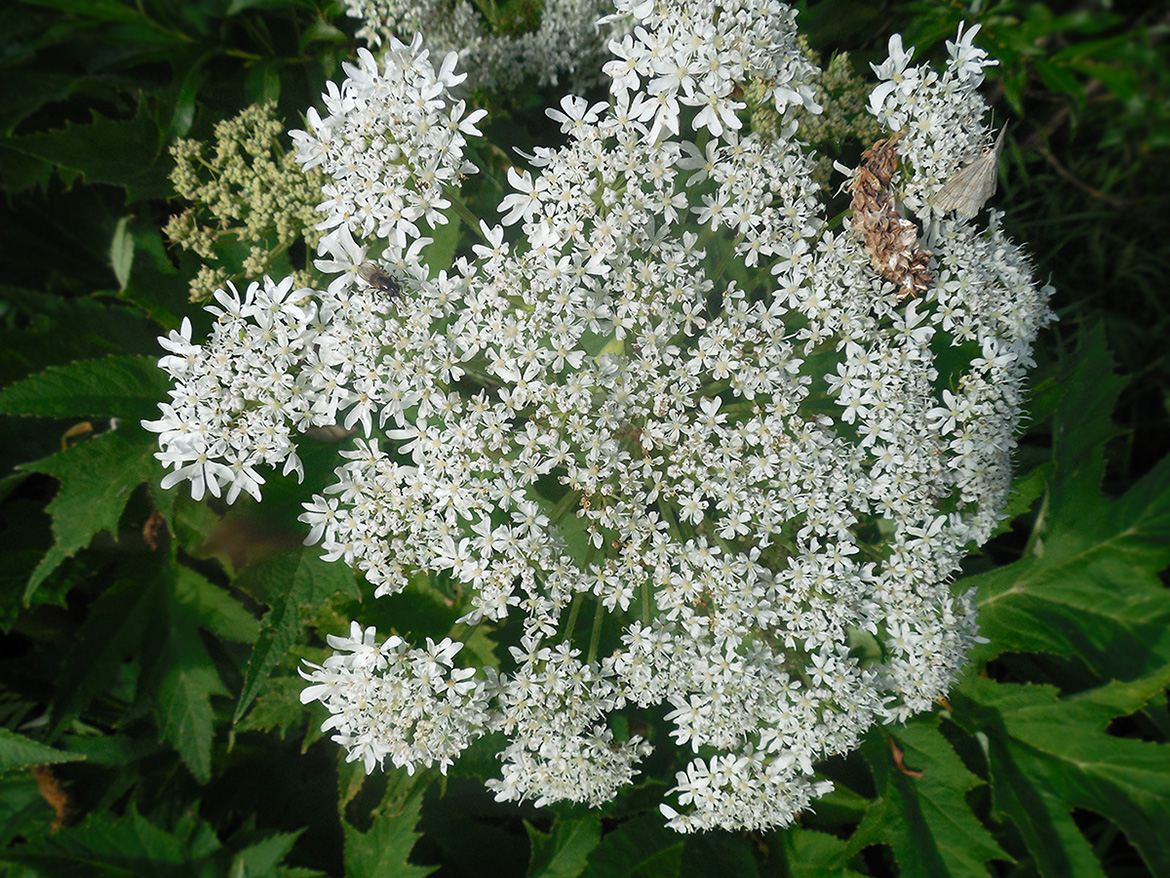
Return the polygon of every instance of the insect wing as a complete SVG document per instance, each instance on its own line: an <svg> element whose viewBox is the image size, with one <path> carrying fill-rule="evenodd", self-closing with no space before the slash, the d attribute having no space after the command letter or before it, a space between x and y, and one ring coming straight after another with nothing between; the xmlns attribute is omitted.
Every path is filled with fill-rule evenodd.
<svg viewBox="0 0 1170 878"><path fill-rule="evenodd" d="M953 175L931 200L933 205L943 211L953 210L960 216L970 219L977 215L984 205L995 193L998 179L997 171L1007 126L998 135L995 145L987 150L976 160Z"/></svg>
<svg viewBox="0 0 1170 878"><path fill-rule="evenodd" d="M401 288L397 280L391 275L372 262L367 262L360 265L356 272L361 279L374 288L394 296L401 295Z"/></svg>

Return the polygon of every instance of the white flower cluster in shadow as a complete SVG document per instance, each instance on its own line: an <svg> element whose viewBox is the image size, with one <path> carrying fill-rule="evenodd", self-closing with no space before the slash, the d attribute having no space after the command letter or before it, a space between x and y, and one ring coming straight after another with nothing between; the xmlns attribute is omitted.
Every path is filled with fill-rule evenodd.
<svg viewBox="0 0 1170 878"><path fill-rule="evenodd" d="M363 23L356 35L376 50L393 41L394 34L424 33L433 53L456 52L461 68L472 72L471 86L494 91L512 90L529 78L540 86L568 85L579 91L597 84L603 79L599 68L605 59L605 42L596 26L599 18L613 8L610 0L546 0L521 7L533 20L507 19L497 10L496 21L488 22L474 4L463 0L343 0L346 15Z"/></svg>
<svg viewBox="0 0 1170 878"><path fill-rule="evenodd" d="M832 224L793 123L768 140L742 125L743 86L764 82L779 113L811 105L810 68L796 47L793 12L778 2L621 2L616 14L634 23L605 70L612 83L608 104L567 97L550 114L569 138L562 148L536 150L529 170L511 172L502 225L481 222L482 242L444 271L428 271L421 224L434 226L465 168L461 147L478 119L449 94L458 79L447 62L435 72L420 44L393 43L379 70L367 56L298 141L302 159L330 175L322 268L337 274L327 290L292 290L286 281L220 294L213 337L199 346L186 329L165 341L175 387L157 422L168 485L190 479L193 493L259 494L259 465L299 469L294 434L316 424L361 429L332 486L305 506L309 541L362 572L381 597L425 573L454 583L464 628L517 626L497 669L459 665L460 640L413 645L354 624L349 637L329 637L335 655L307 671L303 701L321 701L351 761L444 769L476 738L502 734L502 775L489 784L500 800L605 802L632 779L651 744L612 720L623 712L662 725L655 744L692 751L663 810L676 830L781 826L832 785L814 775L814 761L853 749L869 727L929 709L954 681L976 636L974 598L950 583L964 553L987 539L1005 507L1024 379L1035 334L1052 317L1022 253L992 224L930 216L935 286L911 300L875 271L849 224ZM887 125L917 125L899 141L898 197L922 202L986 137L977 87L985 61L966 34L954 44L944 73L908 67L900 50L882 67L873 105ZM370 236L383 239L401 296L365 284L358 275Z"/></svg>

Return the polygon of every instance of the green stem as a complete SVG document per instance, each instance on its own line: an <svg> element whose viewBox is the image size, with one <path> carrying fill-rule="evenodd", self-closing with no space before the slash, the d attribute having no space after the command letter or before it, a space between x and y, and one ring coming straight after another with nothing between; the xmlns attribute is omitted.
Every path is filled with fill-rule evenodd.
<svg viewBox="0 0 1170 878"><path fill-rule="evenodd" d="M680 542L685 541L680 528L677 514L677 510L672 504L668 504L666 500L659 498L657 505L663 520L667 525L668 531L672 537Z"/></svg>
<svg viewBox="0 0 1170 878"><path fill-rule="evenodd" d="M570 509L578 505L580 500L581 494L580 490L568 490L565 495L553 508L549 514L551 524L558 524L566 516Z"/></svg>
<svg viewBox="0 0 1170 878"><path fill-rule="evenodd" d="M490 243L480 226L480 220L452 188L448 187L444 195L451 203L456 213L470 231L485 243Z"/></svg>
<svg viewBox="0 0 1170 878"><path fill-rule="evenodd" d="M587 657L587 663L592 663L596 657L599 647L603 620L605 615L604 605L599 597L597 604L594 618L592 626L589 649Z"/></svg>
<svg viewBox="0 0 1170 878"><path fill-rule="evenodd" d="M716 269L710 276L714 279L722 278L735 255L735 248L744 239L744 235L740 234L729 245Z"/></svg>
<svg viewBox="0 0 1170 878"><path fill-rule="evenodd" d="M501 383L499 379L487 373L485 369L478 369L470 363L460 365L465 377L470 379L479 385L486 388L493 388L500 387Z"/></svg>
<svg viewBox="0 0 1170 878"><path fill-rule="evenodd" d="M584 596L580 593L576 593L573 598L571 603L568 621L565 630L565 642L571 642L572 635Z"/></svg>
<svg viewBox="0 0 1170 878"><path fill-rule="evenodd" d="M482 623L482 619L472 624L458 623L452 626L448 633L448 637L452 640L466 644L475 633Z"/></svg>
<svg viewBox="0 0 1170 878"><path fill-rule="evenodd" d="M1049 508L1050 495L1045 493L1028 538L1023 553L1023 557L1032 557L1036 555L1036 546L1046 529L1046 520Z"/></svg>

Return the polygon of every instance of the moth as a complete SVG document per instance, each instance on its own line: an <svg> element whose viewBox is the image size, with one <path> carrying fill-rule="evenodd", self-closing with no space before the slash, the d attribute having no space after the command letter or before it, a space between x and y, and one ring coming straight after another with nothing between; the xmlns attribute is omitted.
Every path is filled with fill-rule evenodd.
<svg viewBox="0 0 1170 878"><path fill-rule="evenodd" d="M393 296L400 296L402 292L400 284L393 276L377 265L371 262L362 263L355 271L359 277L373 288Z"/></svg>
<svg viewBox="0 0 1170 878"><path fill-rule="evenodd" d="M997 170L1006 132L1006 125L1000 132L993 147L988 149L974 161L954 174L947 182L931 199L931 204L944 212L954 210L959 216L969 219L975 217L989 199L994 195L997 185Z"/></svg>

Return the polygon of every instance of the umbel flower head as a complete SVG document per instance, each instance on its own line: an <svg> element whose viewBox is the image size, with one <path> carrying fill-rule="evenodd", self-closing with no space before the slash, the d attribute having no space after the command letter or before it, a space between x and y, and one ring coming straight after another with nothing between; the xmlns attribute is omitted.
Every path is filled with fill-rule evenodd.
<svg viewBox="0 0 1170 878"><path fill-rule="evenodd" d="M193 344L188 328L164 341L175 387L157 422L168 485L189 479L193 493L260 494L260 464L299 470L294 434L317 424L360 429L332 486L305 506L308 541L360 571L381 597L426 574L454 583L464 634L418 644L353 623L348 637L329 636L334 655L307 670L303 698L328 708L327 730L364 766L447 767L478 737L499 734L501 775L488 783L500 800L605 802L633 778L652 743L687 753L663 812L676 830L780 826L832 785L815 777L813 762L854 748L868 728L925 710L952 685L976 636L974 597L951 586L963 552L986 541L1004 509L1024 378L1036 332L1052 317L1023 255L998 228L936 211L928 198L990 141L977 88L988 60L961 31L943 72L911 67L896 38L870 105L894 138L879 186L922 223L923 288L908 292L873 266L863 231L831 222L794 122L765 137L745 128L741 93L764 93L782 119L812 105L811 68L796 46L793 12L777 2L621 2L615 15L635 24L611 49L609 102L567 97L549 114L569 137L564 147L536 150L528 170L510 172L501 225L483 221L474 253L435 273L426 266L427 237L468 168L462 150L479 117L450 95L460 78L447 61L436 72L421 44L392 43L380 67L366 54L297 139L302 161L329 176L320 269L337 275L325 291L269 281L218 294L217 323L207 344ZM515 631L494 667L460 663L467 630ZM370 246L378 243L401 296L360 279ZM641 738L615 719L632 712L661 726Z"/></svg>

